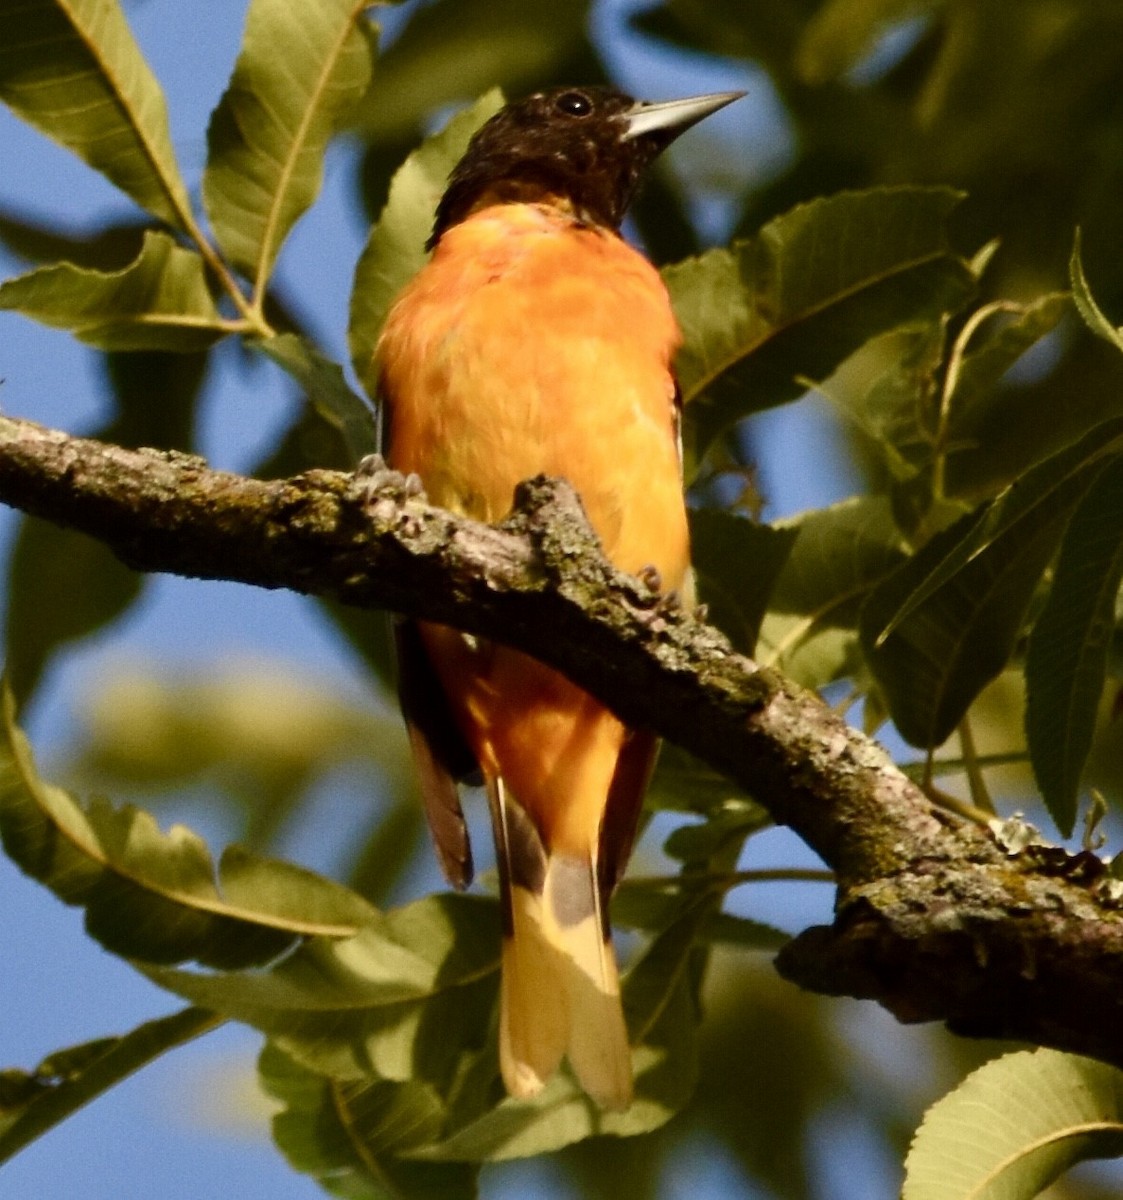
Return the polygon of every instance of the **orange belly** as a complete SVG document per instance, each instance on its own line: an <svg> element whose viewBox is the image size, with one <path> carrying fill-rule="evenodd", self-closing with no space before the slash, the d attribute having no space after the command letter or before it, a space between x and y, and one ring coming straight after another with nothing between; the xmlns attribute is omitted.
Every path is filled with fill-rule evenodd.
<svg viewBox="0 0 1123 1200"><path fill-rule="evenodd" d="M507 205L482 210L444 234L431 261L404 292L388 319L379 350L384 393L390 399L387 459L392 468L419 475L432 502L480 520L496 521L510 510L514 485L538 473L564 477L576 487L610 560L629 573L654 564L668 590L684 588L689 576L689 545L678 454L671 359L680 337L664 287L654 267L615 235L583 226L544 205ZM501 775L555 848L588 852L626 731L608 711L555 672L507 648L471 644L454 632L430 626L423 634L460 726L486 773Z"/></svg>

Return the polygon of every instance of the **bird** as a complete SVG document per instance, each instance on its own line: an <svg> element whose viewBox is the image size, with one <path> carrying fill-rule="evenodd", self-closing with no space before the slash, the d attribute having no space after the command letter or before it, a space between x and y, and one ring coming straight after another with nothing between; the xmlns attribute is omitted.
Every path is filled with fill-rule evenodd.
<svg viewBox="0 0 1123 1200"><path fill-rule="evenodd" d="M683 131L744 94L728 92L662 102L640 102L612 87L547 89L506 105L474 134L439 200L425 264L394 300L374 351L387 467L419 478L431 503L476 520L496 523L511 511L516 484L539 474L566 478L576 491L611 563L690 603L692 579L681 461L680 401L671 363L682 337L665 287L653 264L621 236L621 222L648 166ZM629 858L659 742L649 730L628 728L604 705L556 670L497 642L408 618L395 623L398 689L431 834L446 877L458 889L469 885L474 868L458 785L483 779L495 838L503 923L498 1064L508 1094L520 1100L537 1095L566 1058L581 1088L602 1110L624 1111L634 1099L631 1054L608 915L609 901Z"/></svg>

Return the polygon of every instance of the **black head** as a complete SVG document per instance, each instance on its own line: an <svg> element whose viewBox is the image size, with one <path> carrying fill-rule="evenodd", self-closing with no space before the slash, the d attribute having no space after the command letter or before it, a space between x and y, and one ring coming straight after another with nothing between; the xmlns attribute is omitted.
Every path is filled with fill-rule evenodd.
<svg viewBox="0 0 1123 1200"><path fill-rule="evenodd" d="M552 195L568 202L580 218L617 230L645 169L676 137L698 121L744 94L732 92L661 103L643 103L613 89L601 87L570 88L541 92L506 106L478 130L451 176L439 206L429 248L436 244L444 230L465 218L482 201L501 202L536 201Z"/></svg>

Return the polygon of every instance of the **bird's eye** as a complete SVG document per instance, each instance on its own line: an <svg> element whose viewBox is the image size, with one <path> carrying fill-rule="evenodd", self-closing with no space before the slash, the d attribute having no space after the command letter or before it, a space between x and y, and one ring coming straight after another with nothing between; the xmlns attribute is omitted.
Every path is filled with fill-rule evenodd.
<svg viewBox="0 0 1123 1200"><path fill-rule="evenodd" d="M579 117L584 117L592 113L593 105L589 97L579 91L568 91L559 96L555 102L555 110L570 116Z"/></svg>

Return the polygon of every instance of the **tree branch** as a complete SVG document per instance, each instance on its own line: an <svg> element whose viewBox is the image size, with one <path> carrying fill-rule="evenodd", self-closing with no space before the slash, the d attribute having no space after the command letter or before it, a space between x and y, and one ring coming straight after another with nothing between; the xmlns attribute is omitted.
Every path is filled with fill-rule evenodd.
<svg viewBox="0 0 1123 1200"><path fill-rule="evenodd" d="M814 990L876 999L905 1021L944 1019L961 1033L1022 1038L1123 1064L1123 923L1095 856L1039 850L1009 856L986 831L933 806L875 743L849 728L816 697L736 654L722 636L607 563L569 485L538 479L520 487L512 515L497 527L484 526L430 506L401 477L385 471L367 478L317 470L284 481L262 482L208 469L203 460L174 453L123 450L0 416L0 501L97 537L134 568L288 589L409 614L505 641L555 666L608 703L630 724L652 728L735 780L816 850L838 875L839 893L835 925L807 930L787 946L777 962L784 975Z"/></svg>

